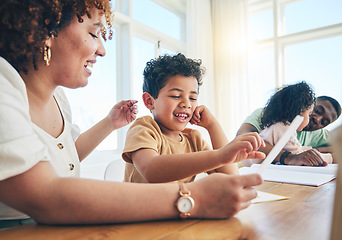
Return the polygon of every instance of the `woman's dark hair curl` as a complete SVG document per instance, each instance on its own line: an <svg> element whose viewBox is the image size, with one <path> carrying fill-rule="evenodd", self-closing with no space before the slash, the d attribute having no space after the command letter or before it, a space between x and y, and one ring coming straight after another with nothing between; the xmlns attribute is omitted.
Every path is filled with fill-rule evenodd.
<svg viewBox="0 0 342 240"><path fill-rule="evenodd" d="M315 95L311 87L304 81L294 84L285 86L277 90L277 92L271 97L263 110L263 114L261 118L261 124L262 128L268 127L278 122L283 122L281 123L287 124L303 111L307 110L313 105L314 105L316 100Z"/></svg>
<svg viewBox="0 0 342 240"><path fill-rule="evenodd" d="M100 14L104 14L109 32L109 40L112 36L112 25L113 15L110 4L110 0L2 0L0 6L0 56L4 58L19 72L27 72L26 68L31 62L37 71L37 59L43 58L43 50L45 42L50 36L58 36L58 32L68 25L75 16L77 17L79 22L83 21L82 16L86 15L91 18L91 11L94 7L100 10ZM102 36L106 41L106 35L107 29L101 29Z"/></svg>
<svg viewBox="0 0 342 240"><path fill-rule="evenodd" d="M144 77L143 88L143 92L148 92L153 98L157 98L160 90L165 86L169 78L177 75L181 75L187 77L195 77L198 83L198 87L202 85L202 76L204 73L204 68L201 67L201 60L195 60L187 58L182 54L178 53L177 55L171 56L167 54L151 60L147 63L143 73Z"/></svg>

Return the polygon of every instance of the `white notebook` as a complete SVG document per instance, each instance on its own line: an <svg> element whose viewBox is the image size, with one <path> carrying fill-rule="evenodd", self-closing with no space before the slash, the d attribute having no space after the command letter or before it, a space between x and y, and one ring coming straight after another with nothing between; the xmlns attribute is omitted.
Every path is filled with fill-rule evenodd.
<svg viewBox="0 0 342 240"><path fill-rule="evenodd" d="M337 167L338 168L337 164L329 164L328 166L322 167L295 166L287 165L269 165L264 171L261 175L265 181L270 181L287 183L304 185L315 186L319 186L328 182L336 178ZM240 174L242 175L249 174L257 172L261 165L262 164L254 164L250 167L244 167L240 168Z"/></svg>

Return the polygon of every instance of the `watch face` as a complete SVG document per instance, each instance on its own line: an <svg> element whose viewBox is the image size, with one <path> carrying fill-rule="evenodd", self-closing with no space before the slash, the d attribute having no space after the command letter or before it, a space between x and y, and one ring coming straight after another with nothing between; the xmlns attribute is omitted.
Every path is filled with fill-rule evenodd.
<svg viewBox="0 0 342 240"><path fill-rule="evenodd" d="M189 212L192 208L193 205L192 201L188 198L180 198L177 204L178 210L181 212L185 213Z"/></svg>

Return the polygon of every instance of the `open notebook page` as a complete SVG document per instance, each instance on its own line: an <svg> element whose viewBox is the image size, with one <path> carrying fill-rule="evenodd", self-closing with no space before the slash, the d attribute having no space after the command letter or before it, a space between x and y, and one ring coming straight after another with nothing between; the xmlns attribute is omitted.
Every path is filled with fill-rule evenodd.
<svg viewBox="0 0 342 240"><path fill-rule="evenodd" d="M329 167L316 167L296 166L269 165L271 166L267 167L261 175L265 181L269 181L287 183L304 185L315 186L319 186L332 180L336 178L336 170L338 166L334 165L328 168ZM255 173L258 171L259 167L257 165L252 167L244 167L240 168L240 175ZM326 170L330 170L335 168L335 173L330 172L324 173L323 168L326 168ZM323 172L319 173L316 171L320 170ZM311 169L313 171L308 171Z"/></svg>

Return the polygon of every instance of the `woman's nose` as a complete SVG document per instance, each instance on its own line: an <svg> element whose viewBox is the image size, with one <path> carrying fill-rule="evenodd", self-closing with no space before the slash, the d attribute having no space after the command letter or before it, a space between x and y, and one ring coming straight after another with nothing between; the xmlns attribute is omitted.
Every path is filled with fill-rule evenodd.
<svg viewBox="0 0 342 240"><path fill-rule="evenodd" d="M105 56L106 52L102 41L101 38L98 38L99 45L97 49L96 54L102 57Z"/></svg>

